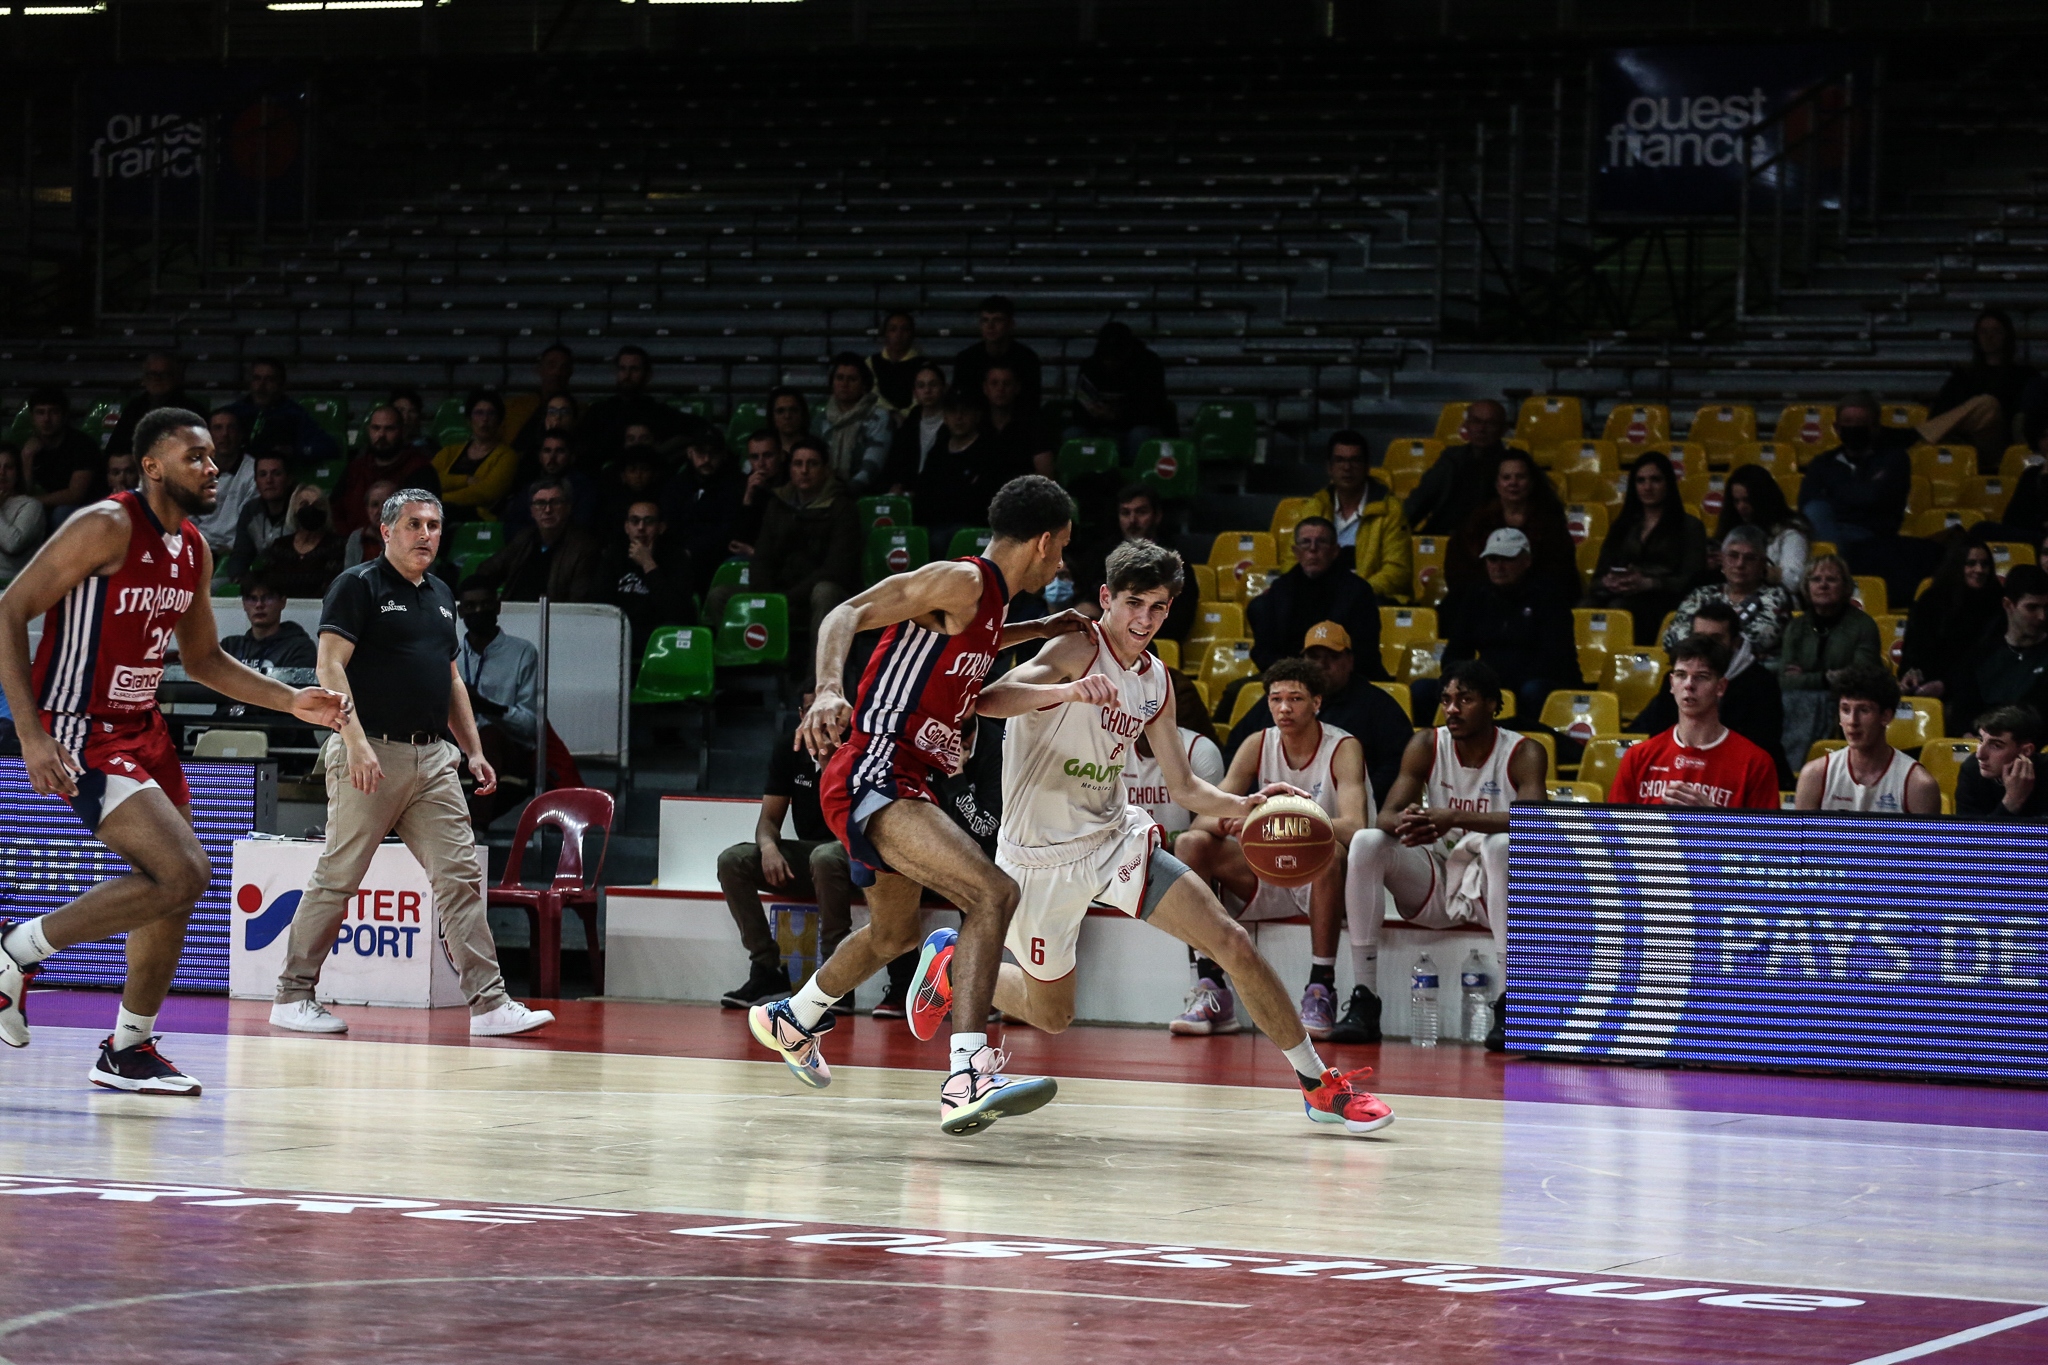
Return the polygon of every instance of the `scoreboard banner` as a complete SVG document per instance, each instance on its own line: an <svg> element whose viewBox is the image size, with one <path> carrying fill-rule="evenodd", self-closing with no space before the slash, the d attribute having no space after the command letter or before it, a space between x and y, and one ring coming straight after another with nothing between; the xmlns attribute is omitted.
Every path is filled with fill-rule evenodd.
<svg viewBox="0 0 2048 1365"><path fill-rule="evenodd" d="M2048 826L1855 814L1729 812L1530 803L1514 807L1510 863L1508 1044L1512 1051L1618 1060L1832 1070L2048 1085Z"/></svg>
<svg viewBox="0 0 2048 1365"><path fill-rule="evenodd" d="M20 757L0 757L0 809L7 813L0 825L0 919L19 920L56 910L98 882L128 873L129 865L95 839L64 800L34 794ZM191 790L195 830L212 863L213 878L189 920L183 954L172 984L179 991L226 992L229 982L230 867L234 841L254 831L275 828L276 764L186 759L182 762ZM117 986L126 978L124 935L66 948L42 963L39 985Z"/></svg>

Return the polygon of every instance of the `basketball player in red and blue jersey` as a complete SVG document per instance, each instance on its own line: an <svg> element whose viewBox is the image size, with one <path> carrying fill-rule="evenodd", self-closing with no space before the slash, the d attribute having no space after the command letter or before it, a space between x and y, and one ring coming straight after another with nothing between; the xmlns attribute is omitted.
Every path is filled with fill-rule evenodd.
<svg viewBox="0 0 2048 1365"><path fill-rule="evenodd" d="M985 677L1003 647L1086 627L1086 619L1073 612L1011 626L1003 624L1012 594L1042 590L1057 574L1071 531L1072 506L1066 490L1049 478L1028 474L1003 484L989 504L992 539L983 555L938 563L884 579L832 611L821 624L816 656L817 697L799 726L797 741L823 765L818 791L826 820L850 852L854 882L865 887L870 923L850 935L793 997L750 1010L750 1029L807 1085L822 1089L831 1079L819 1042L833 1024L831 1004L920 941L922 890L936 890L961 911L961 927L929 936L909 994L937 998L919 987L938 973L951 972L954 1019L950 1071L941 1088L941 1127L950 1134L974 1133L1002 1117L1031 1112L1054 1097L1051 1079L1008 1077L983 1028L991 1005L1004 940L1018 888L932 800L935 781L962 768L963 742ZM886 628L850 705L840 681L857 632ZM931 1037L937 1019L913 1018L919 1038Z"/></svg>
<svg viewBox="0 0 2048 1365"><path fill-rule="evenodd" d="M209 858L192 829L189 791L155 693L173 645L189 677L238 702L293 715L313 725L339 729L351 709L348 697L322 688L292 689L235 661L221 650L211 604L212 552L190 518L214 509L218 478L207 421L191 411L172 408L147 413L133 433L141 486L85 508L68 518L0 597L0 681L13 713L31 786L38 795L64 797L99 840L129 863L133 872L98 884L59 910L0 930L0 1042L19 1048L30 1041L22 995L38 964L64 947L126 933L127 977L114 1033L103 1042L88 1078L104 1088L148 1094L197 1095L201 1086L157 1050L154 1024L180 959L188 915L212 879ZM26 627L36 615L45 617L40 644L31 663Z"/></svg>

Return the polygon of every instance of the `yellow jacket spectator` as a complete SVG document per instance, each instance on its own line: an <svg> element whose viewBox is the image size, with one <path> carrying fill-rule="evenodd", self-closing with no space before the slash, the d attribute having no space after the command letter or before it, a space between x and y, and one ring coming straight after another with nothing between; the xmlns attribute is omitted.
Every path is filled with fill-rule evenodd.
<svg viewBox="0 0 2048 1365"><path fill-rule="evenodd" d="M520 459L514 448L500 439L504 413L503 399L493 391L480 391L470 394L467 405L471 439L442 447L432 460L441 483L441 499L451 512L450 520L498 520L497 509L513 489Z"/></svg>
<svg viewBox="0 0 2048 1365"><path fill-rule="evenodd" d="M1382 601L1405 603L1410 599L1412 580L1411 532L1400 500L1392 495L1390 488L1370 475L1366 439L1358 432L1345 430L1330 437L1327 467L1330 484L1312 497L1304 515L1326 517L1336 527L1340 553L1350 551L1352 569L1369 583Z"/></svg>

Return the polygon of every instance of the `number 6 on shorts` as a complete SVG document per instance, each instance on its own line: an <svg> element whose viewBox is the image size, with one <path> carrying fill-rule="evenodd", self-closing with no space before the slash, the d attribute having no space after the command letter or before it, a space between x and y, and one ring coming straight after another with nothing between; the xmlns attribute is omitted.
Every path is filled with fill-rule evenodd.
<svg viewBox="0 0 2048 1365"><path fill-rule="evenodd" d="M1040 936L1031 938L1030 957L1033 965L1044 965L1046 959L1045 950L1045 940Z"/></svg>

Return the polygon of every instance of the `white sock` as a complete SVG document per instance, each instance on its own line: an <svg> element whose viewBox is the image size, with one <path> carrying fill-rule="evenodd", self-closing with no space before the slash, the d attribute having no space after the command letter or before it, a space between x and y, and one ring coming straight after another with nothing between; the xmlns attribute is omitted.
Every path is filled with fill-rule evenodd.
<svg viewBox="0 0 2048 1365"><path fill-rule="evenodd" d="M1361 945L1354 943L1351 949L1354 964L1355 984L1364 986L1377 996L1377 945Z"/></svg>
<svg viewBox="0 0 2048 1365"><path fill-rule="evenodd" d="M116 1025L113 1031L113 1050L122 1051L147 1041L154 1035L157 1016L143 1016L121 1008L118 1012Z"/></svg>
<svg viewBox="0 0 2048 1365"><path fill-rule="evenodd" d="M21 967L34 965L51 956L56 950L49 942L43 930L43 917L39 916L12 927L0 942L0 950L4 950Z"/></svg>
<svg viewBox="0 0 2048 1365"><path fill-rule="evenodd" d="M818 982L818 978L815 974L790 998L791 1009L798 1023L806 1029L813 1029L826 1014L838 997L823 991Z"/></svg>
<svg viewBox="0 0 2048 1365"><path fill-rule="evenodd" d="M972 1055L989 1044L986 1032L963 1032L951 1034L951 1071L958 1072L970 1069Z"/></svg>
<svg viewBox="0 0 2048 1365"><path fill-rule="evenodd" d="M1326 957L1312 956L1311 960L1313 966L1327 966L1334 967L1337 959L1333 956Z"/></svg>
<svg viewBox="0 0 2048 1365"><path fill-rule="evenodd" d="M1302 1041L1293 1047L1284 1049L1284 1054L1299 1075L1305 1078L1320 1078L1325 1069L1324 1063L1313 1046L1313 1040L1305 1037Z"/></svg>

